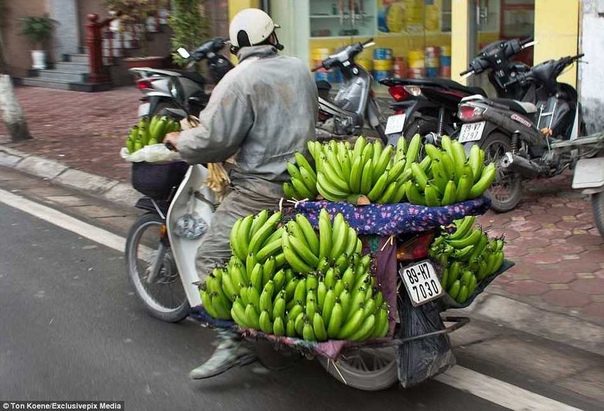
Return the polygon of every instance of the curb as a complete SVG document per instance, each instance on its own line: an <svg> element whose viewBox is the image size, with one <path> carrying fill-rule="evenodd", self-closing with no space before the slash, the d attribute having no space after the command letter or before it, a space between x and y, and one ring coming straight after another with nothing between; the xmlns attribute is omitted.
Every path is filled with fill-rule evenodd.
<svg viewBox="0 0 604 411"><path fill-rule="evenodd" d="M0 145L0 166L10 167L25 173L36 176L57 184L81 191L91 195L103 198L106 200L124 205L131 206L142 196L128 184L72 168L60 162L28 154Z"/></svg>
<svg viewBox="0 0 604 411"><path fill-rule="evenodd" d="M459 310L449 310L450 315L466 315L473 319L486 321L575 347L604 357L604 326L568 315L553 312L533 306L506 296L485 291L474 302L470 307ZM59 162L20 152L0 145L0 165L16 169L22 172L40 177L57 184L81 191L121 205L133 206L141 195L128 184L71 168Z"/></svg>

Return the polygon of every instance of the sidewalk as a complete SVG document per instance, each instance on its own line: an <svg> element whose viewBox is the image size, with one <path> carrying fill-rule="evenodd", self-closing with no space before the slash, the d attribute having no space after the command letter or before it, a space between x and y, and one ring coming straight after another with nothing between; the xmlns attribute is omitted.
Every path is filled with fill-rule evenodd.
<svg viewBox="0 0 604 411"><path fill-rule="evenodd" d="M594 225L591 203L578 192L571 189L571 173L553 179L533 181L526 187L523 201L516 210L505 214L487 213L478 220L493 235L504 234L508 242L505 248L507 258L515 261L516 265L490 285L484 293L469 310L473 318L477 317L595 352L604 355L604 242ZM34 139L23 143L10 143L5 129L0 123L0 166L8 166L126 204L132 205L139 196L129 187L130 167L118 156L128 129L136 123L139 92L134 86L93 94L35 88L16 88L16 94L25 112L29 127Z"/></svg>

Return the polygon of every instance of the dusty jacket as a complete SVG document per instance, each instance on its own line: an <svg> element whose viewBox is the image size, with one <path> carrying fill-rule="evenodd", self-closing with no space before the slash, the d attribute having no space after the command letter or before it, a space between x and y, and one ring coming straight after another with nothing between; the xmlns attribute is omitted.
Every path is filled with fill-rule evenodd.
<svg viewBox="0 0 604 411"><path fill-rule="evenodd" d="M207 106L200 114L200 125L194 129L183 131L177 143L177 148L184 160L190 163L203 163L224 161L235 154L236 166L230 175L234 185L270 195L281 195L281 183L287 179L286 167L287 161L292 160L295 151L306 151L306 141L315 138L315 123L317 116L317 89L309 70L300 59L278 55L276 49L271 46L257 46L242 49L238 55L240 63L217 84Z"/></svg>

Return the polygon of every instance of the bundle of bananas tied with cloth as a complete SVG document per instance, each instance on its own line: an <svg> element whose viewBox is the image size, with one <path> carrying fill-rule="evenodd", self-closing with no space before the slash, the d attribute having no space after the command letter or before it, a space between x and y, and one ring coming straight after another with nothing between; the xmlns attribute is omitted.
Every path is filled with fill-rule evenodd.
<svg viewBox="0 0 604 411"><path fill-rule="evenodd" d="M208 174L205 183L215 194L219 202L226 195L230 183L230 179L223 163L207 163ZM190 115L180 121L181 129L184 130L190 129L199 125L199 119L194 116Z"/></svg>

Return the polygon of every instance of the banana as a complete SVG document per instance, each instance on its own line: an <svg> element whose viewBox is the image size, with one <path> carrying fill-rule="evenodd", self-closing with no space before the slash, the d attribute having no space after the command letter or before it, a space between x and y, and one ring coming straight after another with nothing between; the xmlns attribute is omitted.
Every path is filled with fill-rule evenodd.
<svg viewBox="0 0 604 411"><path fill-rule="evenodd" d="M428 183L425 187L424 191L424 195L426 203L427 206L434 207L440 206L441 204L438 193L433 185L429 184Z"/></svg>
<svg viewBox="0 0 604 411"><path fill-rule="evenodd" d="M452 149L451 145L452 141L450 137L446 135L443 135L441 138L440 144L443 150L450 153L452 150Z"/></svg>
<svg viewBox="0 0 604 411"><path fill-rule="evenodd" d="M342 172L343 179L348 182L350 188L350 182L351 170L352 162L348 150L344 148L344 149L339 150L338 161L339 159Z"/></svg>
<svg viewBox="0 0 604 411"><path fill-rule="evenodd" d="M390 202L394 204L402 202L406 195L406 184L404 183L400 183L397 181L398 186L397 189Z"/></svg>
<svg viewBox="0 0 604 411"><path fill-rule="evenodd" d="M295 321L291 319L287 321L286 325L285 334L286 336L291 338L296 337L297 334L295 328Z"/></svg>
<svg viewBox="0 0 604 411"><path fill-rule="evenodd" d="M334 289L330 289L326 292L321 312L324 320L326 324L329 324L333 309L335 305L336 301L336 295Z"/></svg>
<svg viewBox="0 0 604 411"><path fill-rule="evenodd" d="M453 180L449 180L446 185L444 191L441 202L443 206L452 204L456 202L456 198L457 194L456 189L456 185L454 181Z"/></svg>
<svg viewBox="0 0 604 411"><path fill-rule="evenodd" d="M456 298L456 301L460 303L464 303L467 299L468 295L468 289L466 285L462 285L460 289L459 293Z"/></svg>
<svg viewBox="0 0 604 411"><path fill-rule="evenodd" d="M306 287L307 299L309 291L316 291L318 287L319 282L317 277L315 274L309 273L306 277Z"/></svg>
<svg viewBox="0 0 604 411"><path fill-rule="evenodd" d="M256 260L261 263L264 263L269 257L273 257L277 252L282 250L282 244L281 239L277 239L265 245L257 252L256 256ZM282 231L280 234L282 235Z"/></svg>
<svg viewBox="0 0 604 411"><path fill-rule="evenodd" d="M360 341L364 340L374 332L374 327L376 323L376 318L374 313L363 319L361 326L348 338L352 341Z"/></svg>
<svg viewBox="0 0 604 411"><path fill-rule="evenodd" d="M259 304L260 294L258 290L255 286L252 285L247 287L247 296L248 304L252 304L255 307L259 307Z"/></svg>
<svg viewBox="0 0 604 411"><path fill-rule="evenodd" d="M254 306L251 303L246 306L245 311L245 317L246 321L250 328L259 329L259 315Z"/></svg>
<svg viewBox="0 0 604 411"><path fill-rule="evenodd" d="M326 341L328 338L327 331L326 329L324 319L318 312L314 314L312 326L313 326L313 331L317 341Z"/></svg>
<svg viewBox="0 0 604 411"><path fill-rule="evenodd" d="M276 268L276 261L274 257L269 257L266 261L263 267L263 284L265 284L269 281L274 279Z"/></svg>
<svg viewBox="0 0 604 411"><path fill-rule="evenodd" d="M346 226L346 230L347 232L345 233L346 239L345 247L343 251L343 253L349 256L353 255L354 252L357 246L358 241L358 237L356 231L350 226L346 223L345 226Z"/></svg>
<svg viewBox="0 0 604 411"><path fill-rule="evenodd" d="M346 249L348 236L348 230L349 226L346 222L342 213L338 213L334 218L331 243L332 244L330 252L329 257L334 260L338 259Z"/></svg>
<svg viewBox="0 0 604 411"><path fill-rule="evenodd" d="M271 321L269 311L265 310L264 310L260 312L259 321L259 329L265 333L268 334L272 334L273 332L273 324Z"/></svg>
<svg viewBox="0 0 604 411"><path fill-rule="evenodd" d="M317 176L317 189L319 194L324 198L329 201L336 202L341 201L347 198L350 193L342 190L331 182L324 173L320 171Z"/></svg>
<svg viewBox="0 0 604 411"><path fill-rule="evenodd" d="M474 216L467 216L461 219L452 221L456 225L456 229L449 237L450 240L455 240L463 238L467 236L471 229L474 224L476 217Z"/></svg>
<svg viewBox="0 0 604 411"><path fill-rule="evenodd" d="M302 336L304 340L309 341L317 341L317 339L314 333L313 326L311 322L308 319L304 322Z"/></svg>
<svg viewBox="0 0 604 411"><path fill-rule="evenodd" d="M287 314L288 320L295 320L299 315L304 313L304 307L300 304L297 303L291 308Z"/></svg>
<svg viewBox="0 0 604 411"><path fill-rule="evenodd" d="M470 196L470 192L472 188L472 177L466 174L463 174L458 181L456 197L457 202L466 201Z"/></svg>
<svg viewBox="0 0 604 411"><path fill-rule="evenodd" d="M463 167L466 162L466 155L462 144L457 140L453 140L451 144L452 152L452 156L454 161L455 167L456 176L459 178L463 173Z"/></svg>
<svg viewBox="0 0 604 411"><path fill-rule="evenodd" d="M239 293L239 283L235 284L232 280L231 276L229 272L224 272L222 279L222 289L223 293L230 301L234 301L236 297Z"/></svg>
<svg viewBox="0 0 604 411"><path fill-rule="evenodd" d="M402 137L398 139L396 143L396 152L400 159L401 154L404 157L406 153L407 149L407 141L404 137L400 136Z"/></svg>
<svg viewBox="0 0 604 411"><path fill-rule="evenodd" d="M330 267L329 259L326 257L322 258L324 259L319 260L319 262L317 266L317 273L321 274L325 274Z"/></svg>
<svg viewBox="0 0 604 411"><path fill-rule="evenodd" d="M504 261L504 255L503 251L497 251L495 254L493 265L489 267L489 275L490 275L498 271L502 265Z"/></svg>
<svg viewBox="0 0 604 411"><path fill-rule="evenodd" d="M279 296L275 301L273 305L272 313L272 317L273 319L282 318L282 320L285 316L286 305L286 301L284 297Z"/></svg>
<svg viewBox="0 0 604 411"><path fill-rule="evenodd" d="M378 141L374 140L372 143L373 149L372 158L374 166L375 165L377 165L379 159L384 148L381 142L382 141Z"/></svg>
<svg viewBox="0 0 604 411"><path fill-rule="evenodd" d="M399 181L403 179L403 176L406 162L403 160L401 161L394 161L391 167L388 168L389 175L388 184L394 181ZM408 173L409 177L411 176L411 172Z"/></svg>
<svg viewBox="0 0 604 411"><path fill-rule="evenodd" d="M305 303L307 299L306 290L306 278L303 278L298 281L295 289L293 298L296 303L304 304Z"/></svg>
<svg viewBox="0 0 604 411"><path fill-rule="evenodd" d="M275 287L275 291L283 290L285 285L286 276L285 275L285 270L281 269L275 273L272 279L274 283Z"/></svg>
<svg viewBox="0 0 604 411"><path fill-rule="evenodd" d="M298 336L302 336L306 317L304 313L301 313L296 317L295 322L295 327L296 333Z"/></svg>
<svg viewBox="0 0 604 411"><path fill-rule="evenodd" d="M445 172L445 175L448 179L457 181L457 178L455 172L455 163L451 153L452 152L446 151L442 153L441 159L441 163Z"/></svg>
<svg viewBox="0 0 604 411"><path fill-rule="evenodd" d="M460 249L464 248L470 245L476 245L480 239L483 234L482 230L480 228L476 228L468 235L462 238L448 241L448 244L455 248Z"/></svg>
<svg viewBox="0 0 604 411"><path fill-rule="evenodd" d="M319 259L310 249L303 240L301 240L289 233L288 237L288 241L297 256L299 256L304 263L309 266L311 270L317 267L319 263ZM286 257L291 264L290 260L291 254L287 252Z"/></svg>
<svg viewBox="0 0 604 411"><path fill-rule="evenodd" d="M263 311L264 310L268 310L266 311L272 312L273 308L273 302L274 284L272 280L269 280L265 285L260 295L259 302L259 309Z"/></svg>
<svg viewBox="0 0 604 411"><path fill-rule="evenodd" d="M234 321L240 326L246 328L250 328L250 324L248 323L247 318L245 314L245 308L242 304L242 301L238 298L234 303L231 309L231 315Z"/></svg>
<svg viewBox="0 0 604 411"><path fill-rule="evenodd" d="M307 146L308 150L312 157L315 161L315 163L317 162L319 155L319 146L322 144L318 142L311 140L307 142Z"/></svg>
<svg viewBox="0 0 604 411"><path fill-rule="evenodd" d="M273 334L276 336L284 336L286 333L284 321L282 317L276 317L274 320L272 328Z"/></svg>
<svg viewBox="0 0 604 411"><path fill-rule="evenodd" d="M304 197L296 191L291 182L284 182L283 185L283 191L287 199L300 200L302 200Z"/></svg>
<svg viewBox="0 0 604 411"><path fill-rule="evenodd" d="M456 249L453 254L453 257L458 260L460 260L467 261L472 253L474 248L474 244L472 244L460 249Z"/></svg>
<svg viewBox="0 0 604 411"><path fill-rule="evenodd" d="M428 173L431 169L431 167L432 161L430 157L427 156L423 158L419 164L420 167L424 173Z"/></svg>
<svg viewBox="0 0 604 411"><path fill-rule="evenodd" d="M307 159L302 153L298 152L297 151L294 155L297 164L300 170L304 169L311 175L313 179L316 179L316 173L314 169L310 164Z"/></svg>
<svg viewBox="0 0 604 411"><path fill-rule="evenodd" d="M461 288L461 284L460 280L456 280L452 285L447 292L448 292L449 296L455 300L456 300Z"/></svg>
<svg viewBox="0 0 604 411"><path fill-rule="evenodd" d="M377 307L376 302L373 298L367 298L367 295L366 297L365 304L363 309L364 311L364 318L366 318L370 315L375 313Z"/></svg>
<svg viewBox="0 0 604 411"><path fill-rule="evenodd" d="M316 176L311 175L305 168L303 168L299 170L302 178L302 182L306 188L307 188L311 195L309 198L311 200L315 198L317 194L317 190L316 186L317 182Z"/></svg>
<svg viewBox="0 0 604 411"><path fill-rule="evenodd" d="M341 253L337 258L334 263L337 268L339 268L340 272L342 272L346 270L349 265L349 257L345 253Z"/></svg>
<svg viewBox="0 0 604 411"><path fill-rule="evenodd" d="M349 319L345 321L344 325L342 327L338 336L338 339L349 339L353 335L355 331L357 331L362 324L364 311L360 309L352 313Z"/></svg>
<svg viewBox="0 0 604 411"><path fill-rule="evenodd" d="M376 203L381 204L387 204L394 203L397 201L393 201L400 186L396 181L392 181L394 182L389 183L385 189L382 194L376 201Z"/></svg>
<svg viewBox="0 0 604 411"><path fill-rule="evenodd" d="M370 337L377 338L381 338L387 336L389 329L389 317L388 310L383 308L378 308L376 315L376 324L374 328L375 332Z"/></svg>
<svg viewBox="0 0 604 411"><path fill-rule="evenodd" d="M461 263L458 261L454 261L449 268L448 273L447 283L442 285L444 289L449 290L453 285L453 284L458 278L461 271Z"/></svg>
<svg viewBox="0 0 604 411"><path fill-rule="evenodd" d="M330 255L332 244L332 231L331 222L329 214L326 209L321 209L319 216L319 244L320 248L319 255L319 260L321 260L325 257L331 256Z"/></svg>
<svg viewBox="0 0 604 411"><path fill-rule="evenodd" d="M433 162L436 161L440 162L441 161L442 153L436 146L430 143L426 143L423 147L426 153L431 159Z"/></svg>
<svg viewBox="0 0 604 411"><path fill-rule="evenodd" d="M415 134L409 143L406 154L406 161L407 165L406 168L409 168L417 159L420 151L421 145L421 137L419 134Z"/></svg>
<svg viewBox="0 0 604 411"><path fill-rule="evenodd" d="M260 293L262 291L263 287L263 265L259 263L256 263L251 271L249 276L250 280L250 282L255 289Z"/></svg>
<svg viewBox="0 0 604 411"><path fill-rule="evenodd" d="M361 156L353 157L349 181L351 193L356 194L360 194L361 184L361 180L363 165Z"/></svg>
<svg viewBox="0 0 604 411"><path fill-rule="evenodd" d="M361 156L365 147L367 143L367 141L365 137L361 136L356 139L356 140L354 144L352 155L353 159Z"/></svg>
<svg viewBox="0 0 604 411"><path fill-rule="evenodd" d="M440 160L432 160L432 166L431 173L433 177L432 181L438 188L439 192L444 193L447 185L450 180L449 179Z"/></svg>
<svg viewBox="0 0 604 411"><path fill-rule="evenodd" d="M302 232L306 243L311 250L314 255L319 255L319 240L316 232L312 226L309 220L302 214L296 214L295 221L298 226Z"/></svg>
<svg viewBox="0 0 604 411"><path fill-rule="evenodd" d="M244 218L239 218L234 224L231 230L230 235L230 246L233 253L235 255L241 260L245 259L247 253L239 247L240 243L237 240L237 238L241 224Z"/></svg>
<svg viewBox="0 0 604 411"><path fill-rule="evenodd" d="M416 183L418 184L421 191L425 191L424 190L428 182L428 177L417 163L413 163L411 166L412 173Z"/></svg>
<svg viewBox="0 0 604 411"><path fill-rule="evenodd" d="M443 267L442 275L439 281L440 281L441 287L446 290L446 286L448 282L449 276L449 267L445 265L443 265L444 269Z"/></svg>
<svg viewBox="0 0 604 411"><path fill-rule="evenodd" d="M325 155L326 161L324 165L325 173L328 179L342 191L350 192L349 186L346 180L350 177L344 175L342 169L334 152L329 150Z"/></svg>
<svg viewBox="0 0 604 411"><path fill-rule="evenodd" d="M374 184L375 184L385 171L388 167L391 161L393 149L394 147L391 145L385 145L387 146L381 150L380 156L376 160L375 166L372 173L372 180Z"/></svg>
<svg viewBox="0 0 604 411"><path fill-rule="evenodd" d="M484 163L481 159L481 153L482 149L476 144L471 147L469 156L468 161L471 168L474 179L473 183L477 183L481 175L484 167Z"/></svg>
<svg viewBox="0 0 604 411"><path fill-rule="evenodd" d="M200 292L200 296L202 301L202 305L206 312L213 318L218 318L218 314L214 307L212 302L210 293L206 290L201 290Z"/></svg>
<svg viewBox="0 0 604 411"><path fill-rule="evenodd" d="M334 339L338 338L339 334L340 334L343 321L343 313L341 304L339 302L335 302L328 322L327 333L329 339Z"/></svg>
<svg viewBox="0 0 604 411"><path fill-rule="evenodd" d="M307 199L311 200L315 198L316 196L317 195L312 192L315 190L309 190L304 182L303 182L301 176L300 179L296 178L293 178L290 180L293 187L296 191L298 193L299 193L302 198L303 199Z"/></svg>
<svg viewBox="0 0 604 411"><path fill-rule="evenodd" d="M478 180L471 188L469 194L469 199L475 198L481 195L489 188L491 184L494 180L497 172L496 167L494 163L491 163L485 167L480 178Z"/></svg>
<svg viewBox="0 0 604 411"><path fill-rule="evenodd" d="M424 196L420 192L419 186L415 183L410 180L405 183L406 189L406 194L408 199L411 204L420 205L426 205L426 201Z"/></svg>
<svg viewBox="0 0 604 411"><path fill-rule="evenodd" d="M250 240L248 250L249 253L257 253L264 244L265 242L275 230L277 225L281 220L282 214L279 210L265 220L262 226L258 227L255 231Z"/></svg>
<svg viewBox="0 0 604 411"><path fill-rule="evenodd" d="M340 303L342 307L342 314L344 319L346 319L349 315L349 313L352 301L352 297L350 292L346 289L342 290L338 297ZM337 289L336 291L336 296L337 294Z"/></svg>
<svg viewBox="0 0 604 411"><path fill-rule="evenodd" d="M302 180L302 177L300 173L300 169L293 163L291 162L287 162L286 167L287 170L289 174L292 179Z"/></svg>
<svg viewBox="0 0 604 411"><path fill-rule="evenodd" d="M470 261L474 260L481 256L485 249L488 242L488 238L486 234L486 233L483 232L478 242L476 243L475 244L474 249L472 253L469 258Z"/></svg>
<svg viewBox="0 0 604 411"><path fill-rule="evenodd" d="M354 270L350 267L349 267L343 272L342 277L341 276L342 281L345 285L348 284L350 288L354 287L356 281L355 274Z"/></svg>
<svg viewBox="0 0 604 411"><path fill-rule="evenodd" d="M316 290L317 294L317 302L320 312L322 312L327 292L327 288L324 282L320 281L317 286Z"/></svg>
<svg viewBox="0 0 604 411"><path fill-rule="evenodd" d="M252 225L253 221L254 215L250 214L244 218L239 227L236 236L235 241L239 242L238 247L242 255L237 256L243 261L245 261L248 255L248 246L250 238L250 229Z"/></svg>
<svg viewBox="0 0 604 411"><path fill-rule="evenodd" d="M360 191L361 194L368 194L371 190L372 186L373 170L373 161L370 157L364 165L361 176Z"/></svg>
<svg viewBox="0 0 604 411"><path fill-rule="evenodd" d="M251 227L250 228L249 235L250 241L258 230L266 223L269 217L269 212L266 208L254 216ZM248 249L248 252L250 252L250 249Z"/></svg>
<svg viewBox="0 0 604 411"><path fill-rule="evenodd" d="M389 178L389 172L387 171L381 175L375 183L372 189L367 193L367 197L368 197L370 201L375 202L378 198L382 196L386 187L387 182Z"/></svg>

